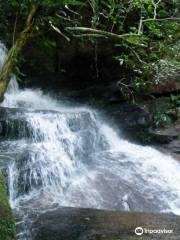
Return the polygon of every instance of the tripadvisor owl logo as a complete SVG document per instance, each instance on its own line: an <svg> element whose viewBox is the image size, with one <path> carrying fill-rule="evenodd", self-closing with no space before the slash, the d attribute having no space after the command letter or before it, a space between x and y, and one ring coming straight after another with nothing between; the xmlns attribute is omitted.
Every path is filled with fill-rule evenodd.
<svg viewBox="0 0 180 240"><path fill-rule="evenodd" d="M138 227L136 228L135 229L135 234L139 236L143 235L144 232L142 227Z"/></svg>
<svg viewBox="0 0 180 240"><path fill-rule="evenodd" d="M134 232L135 232L136 235L140 236L144 234L172 234L174 231L171 229L164 229L166 228L162 229L151 229L139 227L136 227Z"/></svg>

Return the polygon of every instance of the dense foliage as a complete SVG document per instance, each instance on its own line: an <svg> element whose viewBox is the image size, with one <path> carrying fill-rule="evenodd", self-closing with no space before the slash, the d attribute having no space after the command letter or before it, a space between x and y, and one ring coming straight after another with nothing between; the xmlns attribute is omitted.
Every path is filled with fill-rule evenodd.
<svg viewBox="0 0 180 240"><path fill-rule="evenodd" d="M76 38L84 44L89 42L97 47L99 43L105 46L107 41L110 42L115 51L113 58L118 62L123 71L117 83L117 87L126 99L135 100L137 95L148 95L152 93L161 82L166 81L162 76L179 71L180 64L179 61L179 56L177 52L178 40L180 37L180 5L178 0L89 0L85 1L81 0L11 0L5 1L1 0L0 29L2 34L8 41L9 47L13 43L23 29L24 24L32 7L36 6L37 10L32 23L30 34L32 39L36 39L45 47L56 48L56 39L52 39L52 34L46 34L55 31L59 34L59 38L63 38L67 43Z"/></svg>

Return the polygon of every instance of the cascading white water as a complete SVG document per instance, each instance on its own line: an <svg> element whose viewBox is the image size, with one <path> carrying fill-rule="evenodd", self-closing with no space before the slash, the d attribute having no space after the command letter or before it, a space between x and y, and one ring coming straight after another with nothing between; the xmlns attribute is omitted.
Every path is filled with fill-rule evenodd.
<svg viewBox="0 0 180 240"><path fill-rule="evenodd" d="M7 50L3 43L0 42L0 68L1 68L4 62L6 56Z"/></svg>
<svg viewBox="0 0 180 240"><path fill-rule="evenodd" d="M22 107L32 109L24 115L30 131L30 136L26 140L26 130L21 136L21 140L16 142L18 149L21 148L21 153L16 161L11 165L11 171L15 174L11 176L11 186L10 197L12 206L16 207L24 201L29 201L33 199L43 197L45 204L54 203L65 206L76 206L106 208L116 208L134 210L171 211L179 214L180 206L180 167L178 162L154 149L150 147L145 147L130 143L117 135L115 131L101 120L95 111L84 108L74 108L58 105L56 101L49 97L43 96L39 91L33 90L20 90L13 93L8 93L4 102L7 102L10 94L13 101L12 107ZM35 97L25 98L27 94L33 95Z"/></svg>
<svg viewBox="0 0 180 240"><path fill-rule="evenodd" d="M24 139L16 142L18 149L21 148L21 153L16 161L12 165L11 171L14 172L11 181L13 182L10 194L12 206L17 207L21 202L41 197L41 193L48 205L51 202L65 206L76 206L106 208L118 208L122 209L125 204L127 209L134 210L171 211L177 213L179 212L180 196L180 167L178 162L154 149L150 147L145 147L133 144L119 137L114 130L99 119L96 112L89 109L78 108L76 109L61 107L51 98L52 106L55 106L56 111L49 110L24 113L25 118L31 133L28 139ZM31 107L32 110L36 109L36 101L32 107L32 99L27 103L23 100L24 107ZM21 100L15 101L13 107L19 106ZM47 100L45 107L49 104L50 98L43 98ZM39 92L34 91L33 94L38 98ZM26 138L26 131L20 136ZM14 95L18 95L17 91ZM112 199L108 197L111 195Z"/></svg>
<svg viewBox="0 0 180 240"><path fill-rule="evenodd" d="M10 201L12 208L27 220L29 215L32 211L41 212L59 206L89 207L126 210L133 211L141 211L172 212L176 214L180 214L180 165L173 158L162 153L150 147L145 147L131 143L119 136L113 128L109 126L99 116L97 112L86 107L75 107L56 100L49 96L45 95L40 91L27 89L23 90L18 89L15 77L13 77L8 91L2 104L3 107L23 108L26 110L15 121L10 119L8 123L11 128L15 128L16 136L12 139L6 138L1 145L1 151L5 154L9 154L14 157L9 166L9 183ZM18 234L18 239L30 239L29 234L25 234L21 230ZM0 46L0 53L5 55L4 49Z"/></svg>

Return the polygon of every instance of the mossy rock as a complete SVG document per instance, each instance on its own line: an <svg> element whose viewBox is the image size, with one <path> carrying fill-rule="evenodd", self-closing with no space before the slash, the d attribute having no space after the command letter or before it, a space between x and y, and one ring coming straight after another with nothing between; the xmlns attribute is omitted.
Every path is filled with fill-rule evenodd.
<svg viewBox="0 0 180 240"><path fill-rule="evenodd" d="M0 171L0 240L14 240L15 238L15 224L13 216L11 210L8 200L6 188L4 180L4 177L1 170Z"/></svg>

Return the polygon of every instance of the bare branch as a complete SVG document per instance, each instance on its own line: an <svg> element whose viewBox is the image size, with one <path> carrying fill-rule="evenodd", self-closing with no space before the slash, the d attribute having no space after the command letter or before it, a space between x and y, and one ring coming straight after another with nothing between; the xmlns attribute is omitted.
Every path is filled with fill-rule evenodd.
<svg viewBox="0 0 180 240"><path fill-rule="evenodd" d="M139 36L141 34L143 34L143 29L142 31L143 25L143 23L147 22L156 21L161 21L159 22L164 21L180 21L180 18L176 17L171 17L167 18L159 18L153 19L155 18L144 19L140 19L138 31Z"/></svg>
<svg viewBox="0 0 180 240"><path fill-rule="evenodd" d="M90 37L103 38L108 38L103 35L97 34L73 34L73 37L79 38L84 37Z"/></svg>
<svg viewBox="0 0 180 240"><path fill-rule="evenodd" d="M157 15L157 9L158 5L161 1L162 0L158 0L155 4L154 0L152 0L152 3L154 7L154 15L153 19L155 20Z"/></svg>
<svg viewBox="0 0 180 240"><path fill-rule="evenodd" d="M74 23L75 21L69 18L61 16L62 15L56 14L57 17L62 19L62 20Z"/></svg>
<svg viewBox="0 0 180 240"><path fill-rule="evenodd" d="M114 33L105 31L103 30L99 30L91 28L81 27L67 27L66 30L72 32L74 37L91 37L89 36L109 38L113 40L122 40L128 42L129 44L141 47L147 47L147 46L141 43L138 43L132 42L128 39L126 38L132 36L136 36L141 37L142 35L130 33L124 34L119 35ZM73 34L76 33L77 31L77 34Z"/></svg>
<svg viewBox="0 0 180 240"><path fill-rule="evenodd" d="M15 21L13 32L13 44L14 46L16 32L17 25L18 17L18 12L16 12L16 16Z"/></svg>
<svg viewBox="0 0 180 240"><path fill-rule="evenodd" d="M139 35L143 33L142 31L143 23L142 17L139 22L138 32L138 36Z"/></svg>
<svg viewBox="0 0 180 240"><path fill-rule="evenodd" d="M118 39L122 39L129 36L140 36L137 34L131 34L133 33L123 34L120 35L113 33L102 30L99 30L90 28L82 27L68 27L65 29L73 32L79 32L87 34L97 34L105 37L109 37L117 40Z"/></svg>
<svg viewBox="0 0 180 240"><path fill-rule="evenodd" d="M50 25L53 29L54 30L58 33L65 39L69 42L70 42L70 38L68 37L60 31L60 29L53 25L53 24L50 20L49 23Z"/></svg>
<svg viewBox="0 0 180 240"><path fill-rule="evenodd" d="M141 8L140 15L141 13L140 18L138 30L138 33L139 35L143 33L142 26L143 28L142 23L143 25L142 19L143 21L142 10L142 1L141 4Z"/></svg>
<svg viewBox="0 0 180 240"><path fill-rule="evenodd" d="M142 64L146 64L146 62L141 59L139 55L134 49L130 48L132 52L136 57L138 61Z"/></svg>
<svg viewBox="0 0 180 240"><path fill-rule="evenodd" d="M142 20L142 22L155 21L169 21L167 20L176 21L180 21L180 18L176 17L178 18L174 17L171 18L172 17L170 17L168 18L161 18L163 19L158 18L154 19L155 18L146 19Z"/></svg>
<svg viewBox="0 0 180 240"><path fill-rule="evenodd" d="M81 15L79 13L74 11L67 6L69 5L65 5L65 7L69 12L79 16Z"/></svg>

